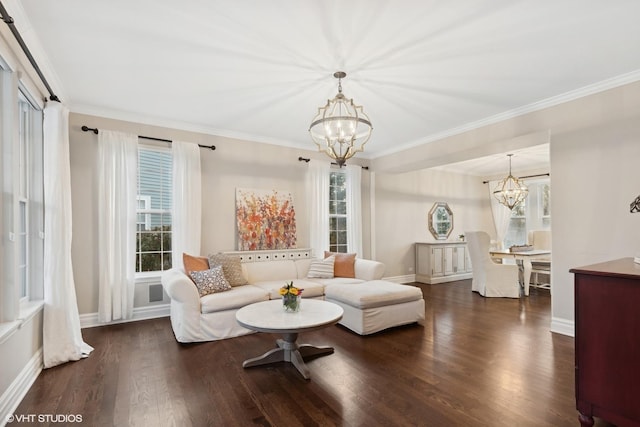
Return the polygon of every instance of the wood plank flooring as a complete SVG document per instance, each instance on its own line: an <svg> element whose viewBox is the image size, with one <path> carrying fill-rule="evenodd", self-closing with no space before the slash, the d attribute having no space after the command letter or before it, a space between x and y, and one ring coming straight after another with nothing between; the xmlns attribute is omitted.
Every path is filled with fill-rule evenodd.
<svg viewBox="0 0 640 427"><path fill-rule="evenodd" d="M550 298L547 290L532 289L530 297L521 299L484 298L470 291L470 280L437 285L414 284L423 290L427 307L425 326L408 325L362 338L339 325L300 335L300 342L334 346L336 353L309 361L312 379L306 382L292 365L283 363L246 369L241 366L243 360L260 354L273 347L276 336L261 333L215 342L183 345L176 342L167 318L83 330L84 340L96 348L89 358L43 371L17 410L15 414L81 414L84 425L95 426L469 426L579 426L574 398L574 338L550 333ZM610 425L597 419L596 426L602 427Z"/></svg>

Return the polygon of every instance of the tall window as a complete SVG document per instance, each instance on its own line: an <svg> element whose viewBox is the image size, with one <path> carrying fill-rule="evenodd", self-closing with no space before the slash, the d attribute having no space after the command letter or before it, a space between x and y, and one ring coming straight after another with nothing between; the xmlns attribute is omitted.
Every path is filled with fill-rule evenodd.
<svg viewBox="0 0 640 427"><path fill-rule="evenodd" d="M21 298L28 297L28 285L29 257L28 253L29 247L29 229L28 207L29 192L28 190L29 178L29 112L32 107L22 92L19 92L19 147L18 166L19 170L18 215L17 243L18 251L18 270L19 294Z"/></svg>
<svg viewBox="0 0 640 427"><path fill-rule="evenodd" d="M140 144L138 150L137 234L136 265L136 272L150 272L163 271L171 268L171 248L172 218L171 214L172 198L172 155L170 149Z"/></svg>
<svg viewBox="0 0 640 427"><path fill-rule="evenodd" d="M42 286L40 274L37 270L42 264L42 248L43 242L39 235L42 228L42 179L42 161L41 154L42 128L41 115L20 89L18 96L19 129L18 150L17 214L16 235L16 262L19 297L25 300L29 299L32 286Z"/></svg>
<svg viewBox="0 0 640 427"><path fill-rule="evenodd" d="M0 83L2 87L0 91L0 127L2 131L0 138L0 181L3 193L0 206L0 341L12 330L4 328L8 323L15 321L23 315L22 310L29 307L28 302L42 299L43 295L44 209L43 196L43 115L36 98L30 96L19 80L19 73L12 71L0 56Z"/></svg>
<svg viewBox="0 0 640 427"><path fill-rule="evenodd" d="M527 183L529 194L525 201L513 208L511 215L510 223L504 243L505 247L507 248L513 245L522 245L527 243L527 235L530 230L549 230L551 225L550 184L548 179L546 180L536 181Z"/></svg>
<svg viewBox="0 0 640 427"><path fill-rule="evenodd" d="M335 171L330 173L329 213L330 232L330 251L346 253L348 251L347 242L347 216L346 174L341 171Z"/></svg>

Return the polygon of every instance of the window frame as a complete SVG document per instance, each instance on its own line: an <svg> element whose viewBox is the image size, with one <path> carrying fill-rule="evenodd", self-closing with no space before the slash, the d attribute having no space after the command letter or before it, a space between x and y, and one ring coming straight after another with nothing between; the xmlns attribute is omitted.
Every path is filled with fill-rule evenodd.
<svg viewBox="0 0 640 427"><path fill-rule="evenodd" d="M503 242L504 247L507 248L512 244L520 245L527 244L529 231L539 229L550 229L551 215L551 209L549 204L549 215L543 215L543 210L542 203L543 199L542 195L544 186L548 186L549 190L549 203L550 201L551 183L549 178L533 180L527 183L530 191L529 197L524 200L524 215L516 215L515 206L509 220L509 226ZM524 236L518 241L514 241L506 240L514 234L512 228L515 220L524 220Z"/></svg>
<svg viewBox="0 0 640 427"><path fill-rule="evenodd" d="M172 244L168 250L164 249L165 240L165 236L169 234L169 242L172 243L173 223L173 218L172 207L166 208L152 208L152 196L140 193L141 189L141 181L140 176L141 168L140 158L141 152L156 152L168 155L172 162L167 166L168 171L162 170L161 175L168 173L169 189L169 203L171 203L173 195L173 186L172 166L173 158L171 148L151 142L142 141L139 139L138 143L137 180L136 201L145 200L146 207L141 210L136 202L136 253L135 272L136 282L145 282L158 277L165 271L172 267ZM160 215L161 218L167 214L170 218L168 231L163 229L166 225L162 218L160 222L160 230L156 230L160 235L160 251L141 251L142 233L149 234L153 234L152 225L152 215ZM142 254L155 254L160 253L160 270L142 270L143 261ZM164 194L163 178L159 179L160 204L163 205L165 193ZM141 222L137 221L140 215L144 215L145 221L145 230L140 229ZM167 255L169 260L169 264L165 269L165 263Z"/></svg>
<svg viewBox="0 0 640 427"><path fill-rule="evenodd" d="M347 206L347 185L348 176L347 172L341 169L331 169L329 177L329 231L329 250L332 252L347 253L349 249L347 236L348 228L348 214L349 210ZM341 186L334 184L340 174L343 178L343 182ZM345 213L339 213L338 203L344 203ZM337 198L339 190L344 194L344 198ZM336 238L335 243L332 243L332 235L335 234ZM332 212L332 204L335 203L335 212ZM344 242L342 242L341 235L344 235ZM344 224L344 229L340 229L342 224ZM332 193L336 196L332 199Z"/></svg>
<svg viewBox="0 0 640 427"><path fill-rule="evenodd" d="M6 203L0 212L0 225L5 243L0 251L0 271L2 275L0 291L0 341L5 339L43 307L44 285L43 267L44 263L44 219L43 138L43 107L30 93L19 77L18 73L7 66L5 61L0 57L0 69L3 73L2 80L5 90L0 91L2 98L1 103L8 107L5 112L7 138L3 138L0 142L2 164L8 168L2 171Z"/></svg>
<svg viewBox="0 0 640 427"><path fill-rule="evenodd" d="M0 203L0 233L3 237L3 243L0 248L0 343L5 342L24 324L30 321L44 307L44 179L43 175L44 159L43 153L44 147L44 104L41 94L36 87L27 83L21 79L19 67L11 66L0 53L0 66L2 89L0 93L0 103L7 108L2 117L7 138L0 139L0 164L7 167L1 171L6 203ZM27 242L22 245L28 257L28 265L26 271L27 282L23 292L19 278L20 234L20 201L25 202L24 207L25 228L28 233ZM21 124L22 114L21 110L23 101L29 105L27 122L23 120L24 128L29 134L27 151L21 152ZM25 170L24 186L21 187L20 169ZM40 93L35 98L31 93Z"/></svg>
<svg viewBox="0 0 640 427"><path fill-rule="evenodd" d="M30 232L29 210L30 178L30 172L32 168L30 156L30 114L29 107L34 108L31 104L21 88L19 88L18 93L18 132L19 136L18 141L18 179L17 216L16 243L17 247L16 254L16 259L18 295L20 299L21 304L29 300L30 293L29 286L30 282L29 277L29 252L30 246L29 242Z"/></svg>
<svg viewBox="0 0 640 427"><path fill-rule="evenodd" d="M27 306L31 301L42 299L44 292L44 279L40 270L43 266L44 246L44 182L35 180L37 173L42 177L44 164L43 151L43 119L42 110L20 81L17 89L18 99L18 163L17 184L13 188L17 189L16 226L16 273L19 301L21 307ZM36 200L39 196L43 200ZM42 229L38 230L39 225Z"/></svg>

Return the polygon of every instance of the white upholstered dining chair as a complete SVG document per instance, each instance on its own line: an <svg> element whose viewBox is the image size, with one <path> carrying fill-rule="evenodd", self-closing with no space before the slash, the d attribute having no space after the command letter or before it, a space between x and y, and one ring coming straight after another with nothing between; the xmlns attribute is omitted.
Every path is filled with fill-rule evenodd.
<svg viewBox="0 0 640 427"><path fill-rule="evenodd" d="M551 289L551 278L550 274L551 266L551 261L549 256L531 260L532 264L532 286L547 289ZM533 230L528 232L527 239L527 243L537 250L551 250L551 230ZM546 278L548 277L548 280L544 282L540 280L540 275Z"/></svg>
<svg viewBox="0 0 640 427"><path fill-rule="evenodd" d="M489 254L490 246L490 237L487 232L479 231L465 232L466 239L472 266L473 275L472 282L472 290L486 297L499 297L520 298L519 271L517 265L507 264L500 264L493 262Z"/></svg>

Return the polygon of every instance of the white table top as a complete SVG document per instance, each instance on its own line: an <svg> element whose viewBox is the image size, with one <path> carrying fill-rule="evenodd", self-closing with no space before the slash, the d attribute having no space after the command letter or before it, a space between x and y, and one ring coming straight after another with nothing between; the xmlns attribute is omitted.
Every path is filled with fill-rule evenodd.
<svg viewBox="0 0 640 427"><path fill-rule="evenodd" d="M552 251L548 250L543 250L534 250L515 252L511 252L508 250L491 250L489 255L496 256L524 256L522 257L531 256L550 255Z"/></svg>
<svg viewBox="0 0 640 427"><path fill-rule="evenodd" d="M282 301L278 299L251 304L241 308L236 313L236 319L240 325L255 331L273 333L294 333L321 328L339 321L343 315L343 309L336 304L322 300L310 299L301 299L300 312L284 312Z"/></svg>

